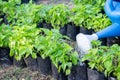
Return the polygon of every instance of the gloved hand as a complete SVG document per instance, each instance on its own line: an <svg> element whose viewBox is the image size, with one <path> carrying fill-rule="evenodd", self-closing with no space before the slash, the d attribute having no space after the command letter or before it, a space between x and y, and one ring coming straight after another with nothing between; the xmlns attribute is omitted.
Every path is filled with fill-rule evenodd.
<svg viewBox="0 0 120 80"><path fill-rule="evenodd" d="M79 33L76 37L77 46L79 53L80 51L81 56L83 56L83 55L88 53L88 51L92 48L91 43L92 40L97 40L98 38L96 34L88 35L84 35L86 34Z"/></svg>

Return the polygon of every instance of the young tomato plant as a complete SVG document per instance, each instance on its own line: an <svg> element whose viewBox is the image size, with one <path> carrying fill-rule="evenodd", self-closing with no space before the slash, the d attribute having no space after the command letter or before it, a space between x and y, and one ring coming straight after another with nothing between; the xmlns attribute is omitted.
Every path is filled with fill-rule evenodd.
<svg viewBox="0 0 120 80"><path fill-rule="evenodd" d="M78 61L78 55L77 53L72 51L73 49L70 45L65 42L64 42L63 38L65 38L65 36L62 36L59 32L59 30L52 29L51 31L46 29L42 29L42 33L41 33L42 35L38 37L40 38L36 39L35 44L36 46L35 47L39 53L42 58L44 58L49 57L54 65L55 65L59 72L62 70L66 73L66 75L70 74L71 69L72 65L76 65Z"/></svg>
<svg viewBox="0 0 120 80"><path fill-rule="evenodd" d="M9 42L10 52L10 56L14 56L16 60L21 60L21 58L25 58L31 55L33 57L31 58L36 58L37 57L37 53L35 53L34 49L34 45L35 39L39 33L40 31L40 30L35 28L33 24L33 26L24 25L22 26L14 26L12 32L12 34L9 38Z"/></svg>

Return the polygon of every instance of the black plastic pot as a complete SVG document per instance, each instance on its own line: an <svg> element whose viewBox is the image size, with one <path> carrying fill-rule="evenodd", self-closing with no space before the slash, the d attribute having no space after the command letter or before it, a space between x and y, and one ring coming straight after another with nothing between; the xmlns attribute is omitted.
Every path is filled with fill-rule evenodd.
<svg viewBox="0 0 120 80"><path fill-rule="evenodd" d="M9 24L5 15L4 16L3 21L5 24Z"/></svg>
<svg viewBox="0 0 120 80"><path fill-rule="evenodd" d="M51 67L52 65L52 76L54 79L52 80L67 80L67 76L65 75L66 74L61 71L60 73L59 73L56 67L52 64Z"/></svg>
<svg viewBox="0 0 120 80"><path fill-rule="evenodd" d="M21 3L28 3L30 1L28 0L21 0Z"/></svg>
<svg viewBox="0 0 120 80"><path fill-rule="evenodd" d="M69 75L68 76L68 80L76 80L77 71L76 70L76 66L73 66L71 70L71 74Z"/></svg>
<svg viewBox="0 0 120 80"><path fill-rule="evenodd" d="M24 60L28 68L33 71L37 71L38 69L38 64L36 59L33 59L30 55L28 58L24 58Z"/></svg>
<svg viewBox="0 0 120 80"><path fill-rule="evenodd" d="M43 28L49 29L53 29L52 28L51 24L44 22L43 23Z"/></svg>
<svg viewBox="0 0 120 80"><path fill-rule="evenodd" d="M0 23L1 25L3 23L8 24L8 22L5 14L1 14L0 16L0 20L1 18L2 20Z"/></svg>
<svg viewBox="0 0 120 80"><path fill-rule="evenodd" d="M100 39L101 43L102 41L101 45L103 45L107 46L107 38Z"/></svg>
<svg viewBox="0 0 120 80"><path fill-rule="evenodd" d="M88 35L93 33L94 31L91 29L87 30L89 29L82 27L80 27L80 33L87 34L88 34Z"/></svg>
<svg viewBox="0 0 120 80"><path fill-rule="evenodd" d="M88 79L89 80L106 80L106 79L103 73L99 73L99 72L95 70L87 69Z"/></svg>
<svg viewBox="0 0 120 80"><path fill-rule="evenodd" d="M4 47L0 47L0 65L2 65L6 67L13 64L13 60L12 59L9 55L10 49L8 47L2 48Z"/></svg>
<svg viewBox="0 0 120 80"><path fill-rule="evenodd" d="M71 38L69 39L71 39L75 41L76 39L77 31L75 25L73 23L69 23L67 26L67 36Z"/></svg>
<svg viewBox="0 0 120 80"><path fill-rule="evenodd" d="M44 23L40 22L37 24L37 28L43 28L43 24Z"/></svg>
<svg viewBox="0 0 120 80"><path fill-rule="evenodd" d="M118 80L116 78L112 77L108 77L108 80Z"/></svg>
<svg viewBox="0 0 120 80"><path fill-rule="evenodd" d="M51 63L49 58L43 59L41 57L37 57L38 66L38 70L42 73L40 74L47 75L51 74Z"/></svg>
<svg viewBox="0 0 120 80"><path fill-rule="evenodd" d="M25 62L24 59L22 59L19 61L18 61L15 59L13 59L13 65L18 67L23 68L27 67Z"/></svg>
<svg viewBox="0 0 120 80"><path fill-rule="evenodd" d="M60 31L59 31L62 35L66 35L67 31L67 25L63 26L65 27L60 27Z"/></svg>
<svg viewBox="0 0 120 80"><path fill-rule="evenodd" d="M107 38L107 46L110 46L114 44L119 44L120 46L120 37L116 37L118 38Z"/></svg>
<svg viewBox="0 0 120 80"><path fill-rule="evenodd" d="M82 63L82 64L75 66L72 68L71 73L68 77L68 80L88 80L87 75L87 68L86 64Z"/></svg>

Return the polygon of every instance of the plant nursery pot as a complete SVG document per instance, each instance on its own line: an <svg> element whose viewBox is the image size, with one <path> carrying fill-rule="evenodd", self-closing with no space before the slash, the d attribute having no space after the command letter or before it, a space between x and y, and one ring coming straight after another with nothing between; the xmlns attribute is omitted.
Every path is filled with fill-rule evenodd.
<svg viewBox="0 0 120 80"><path fill-rule="evenodd" d="M108 77L108 80L118 80L116 78L112 77Z"/></svg>
<svg viewBox="0 0 120 80"><path fill-rule="evenodd" d="M99 72L95 70L87 69L88 80L106 80L106 79L103 73L99 73Z"/></svg>
<svg viewBox="0 0 120 80"><path fill-rule="evenodd" d="M67 25L63 26L65 27L60 27L60 31L59 31L62 35L66 35L67 31Z"/></svg>
<svg viewBox="0 0 120 80"><path fill-rule="evenodd" d="M101 45L105 45L106 47L107 43L107 38L100 39L101 43L102 41Z"/></svg>
<svg viewBox="0 0 120 80"><path fill-rule="evenodd" d="M76 36L77 32L76 34L76 29L75 25L72 24L74 23L69 23L67 26L67 36L71 39L75 41L76 40Z"/></svg>
<svg viewBox="0 0 120 80"><path fill-rule="evenodd" d="M76 70L77 66L73 66L71 70L71 72L68 76L68 80L76 80L77 71Z"/></svg>
<svg viewBox="0 0 120 80"><path fill-rule="evenodd" d="M43 28L49 29L53 29L52 28L51 24L44 22L43 23Z"/></svg>
<svg viewBox="0 0 120 80"><path fill-rule="evenodd" d="M7 16L6 18L5 14L3 20L5 24L9 24L7 20Z"/></svg>
<svg viewBox="0 0 120 80"><path fill-rule="evenodd" d="M42 59L41 57L37 57L38 66L38 70L39 70L41 74L46 75L52 74L51 73L51 63L49 58Z"/></svg>
<svg viewBox="0 0 120 80"><path fill-rule="evenodd" d="M2 19L2 21L0 21L0 25L1 24L3 23L8 24L8 22L5 14L0 14L0 19Z"/></svg>
<svg viewBox="0 0 120 80"><path fill-rule="evenodd" d="M61 71L59 74L58 69L54 66L56 65L51 64L52 68L52 76L54 79L52 80L67 80L67 76Z"/></svg>
<svg viewBox="0 0 120 80"><path fill-rule="evenodd" d="M40 22L37 24L37 28L43 28L43 24L44 23Z"/></svg>
<svg viewBox="0 0 120 80"><path fill-rule="evenodd" d="M84 64L76 65L78 66L73 66L72 71L71 69L71 73L72 74L68 75L68 80L88 80L87 75L87 68L86 64L82 63Z"/></svg>
<svg viewBox="0 0 120 80"><path fill-rule="evenodd" d="M9 55L10 49L8 47L2 48L4 47L0 47L0 65L6 65L4 66L12 65L13 64L13 60L12 59Z"/></svg>
<svg viewBox="0 0 120 80"><path fill-rule="evenodd" d="M119 44L120 46L120 37L116 37L118 38L107 38L107 46L110 46L114 44Z"/></svg>
<svg viewBox="0 0 120 80"><path fill-rule="evenodd" d="M13 65L18 67L23 68L27 67L25 62L24 59L22 59L19 61L18 61L15 59L13 59Z"/></svg>
<svg viewBox="0 0 120 80"><path fill-rule="evenodd" d="M93 33L94 31L91 29L87 30L89 29L82 27L80 27L80 33L87 34L88 34L88 35Z"/></svg>
<svg viewBox="0 0 120 80"><path fill-rule="evenodd" d="M28 3L30 1L28 0L21 0L21 3Z"/></svg>
<svg viewBox="0 0 120 80"><path fill-rule="evenodd" d="M33 71L37 71L38 70L38 66L37 59L33 59L30 55L28 58L24 58L24 62L25 60L26 65L29 69Z"/></svg>
<svg viewBox="0 0 120 80"><path fill-rule="evenodd" d="M78 26L76 26L76 35L80 33L80 27Z"/></svg>

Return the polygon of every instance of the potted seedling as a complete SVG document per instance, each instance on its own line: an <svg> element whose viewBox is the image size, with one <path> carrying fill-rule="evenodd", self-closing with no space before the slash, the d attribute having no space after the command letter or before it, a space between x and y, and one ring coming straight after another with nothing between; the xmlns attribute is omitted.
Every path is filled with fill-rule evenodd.
<svg viewBox="0 0 120 80"><path fill-rule="evenodd" d="M43 15L43 20L42 27L48 29L52 29L53 28L50 22L50 16L48 15L50 10L51 9L55 6L53 5L48 5L46 6L45 4L42 10L43 11L39 11L43 13L40 14Z"/></svg>
<svg viewBox="0 0 120 80"><path fill-rule="evenodd" d="M58 72L64 71L62 72L66 74L66 75L70 74L71 70L70 70L72 66L73 63L74 65L77 64L78 59L77 55L79 55L75 52L72 52L72 47L66 43L64 42L63 38L66 38L60 34L59 31L59 30L52 29L52 30L45 29L41 29L44 31L40 34L44 35L39 37L39 41L40 42L36 41L36 48L39 52L39 53L44 60L45 58L49 57L53 65L51 66L55 66L58 70ZM53 70L52 72L54 72ZM59 75L55 75L57 76ZM59 77L55 77L57 78Z"/></svg>
<svg viewBox="0 0 120 80"><path fill-rule="evenodd" d="M9 42L9 38L11 35L11 29L9 25L2 24L1 26L0 24L0 64L11 65L12 64L12 60L9 55L10 50L8 46Z"/></svg>
<svg viewBox="0 0 120 80"><path fill-rule="evenodd" d="M12 56L18 61L16 62L23 61L25 62L21 63L18 64L22 64L17 66L25 67L27 64L27 67L30 67L32 69L36 69L37 67L37 62L35 62L35 58L37 58L37 54L34 50L34 42L36 41L34 41L38 34L39 34L40 30L35 28L37 26L33 25L34 26L22 25L24 26L19 27L21 26L14 26L12 32L12 34L9 38L10 55L11 56ZM28 57L32 57L34 59L32 59ZM25 63L26 63L26 65L21 65Z"/></svg>
<svg viewBox="0 0 120 80"><path fill-rule="evenodd" d="M116 44L113 45L109 47L107 46L100 46L100 45L96 47L94 47L94 48L90 50L89 54L86 55L83 59L83 61L86 59L91 61L88 63L91 69L92 68L93 69L94 68L103 73L103 71L106 78L110 76L115 77L119 80L119 69L118 71L119 65L119 54L120 56L119 51L119 46ZM93 57L94 54L94 59Z"/></svg>
<svg viewBox="0 0 120 80"><path fill-rule="evenodd" d="M54 29L60 29L60 27L62 27L66 24L68 23L68 19L70 14L69 8L63 4L60 4L56 5L52 8L50 9L48 13L49 19L46 21L50 22Z"/></svg>
<svg viewBox="0 0 120 80"><path fill-rule="evenodd" d="M70 11L68 7L69 6L67 6L63 4L59 4L57 5L56 5L52 8L49 10L48 15L48 19L46 21L50 23L51 23L52 27L55 29L60 29L60 33L64 35L66 35L66 30L67 32L66 28L67 30L66 25L68 22L69 17L70 15Z"/></svg>

